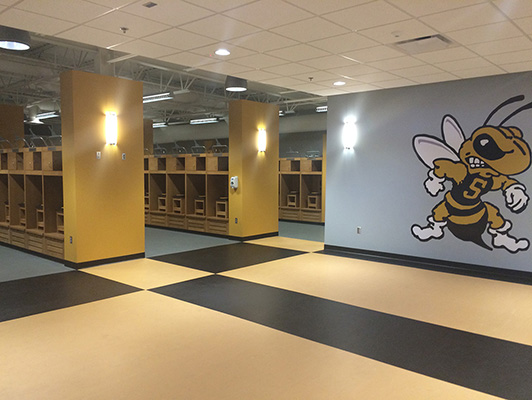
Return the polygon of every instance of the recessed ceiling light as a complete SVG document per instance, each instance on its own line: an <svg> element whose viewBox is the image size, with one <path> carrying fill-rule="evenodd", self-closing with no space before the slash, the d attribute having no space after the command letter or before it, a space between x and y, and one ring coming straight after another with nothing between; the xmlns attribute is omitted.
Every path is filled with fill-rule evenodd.
<svg viewBox="0 0 532 400"><path fill-rule="evenodd" d="M222 56L227 56L231 54L230 51L224 48L221 48L215 51L216 56L217 55Z"/></svg>
<svg viewBox="0 0 532 400"><path fill-rule="evenodd" d="M346 84L346 82L342 81L337 81L332 84L335 86L342 86Z"/></svg>
<svg viewBox="0 0 532 400"><path fill-rule="evenodd" d="M30 48L30 36L28 32L21 30L4 26L0 26L0 48L19 51L22 50L26 50Z"/></svg>

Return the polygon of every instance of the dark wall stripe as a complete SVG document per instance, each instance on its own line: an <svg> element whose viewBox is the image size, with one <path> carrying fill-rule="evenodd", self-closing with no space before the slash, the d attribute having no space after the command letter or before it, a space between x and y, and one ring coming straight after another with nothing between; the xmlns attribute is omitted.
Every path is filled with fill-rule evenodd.
<svg viewBox="0 0 532 400"><path fill-rule="evenodd" d="M530 399L532 392L532 347L498 339L396 316L289 291L217 275L159 288L153 291L264 325L285 332L415 372L472 389L508 399Z"/></svg>
<svg viewBox="0 0 532 400"><path fill-rule="evenodd" d="M532 273L527 271L520 271L502 268L489 267L480 265L468 264L456 262L403 255L351 248L328 245L324 245L324 250L317 253L379 262L403 266L457 274L462 275L522 284L532 285Z"/></svg>

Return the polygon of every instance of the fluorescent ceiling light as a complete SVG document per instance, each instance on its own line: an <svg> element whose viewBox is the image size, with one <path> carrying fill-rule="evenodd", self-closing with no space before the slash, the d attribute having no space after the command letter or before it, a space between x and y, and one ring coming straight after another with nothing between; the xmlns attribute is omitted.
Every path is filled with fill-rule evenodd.
<svg viewBox="0 0 532 400"><path fill-rule="evenodd" d="M221 56L227 56L231 54L230 51L224 48L220 48L215 51L215 54Z"/></svg>
<svg viewBox="0 0 532 400"><path fill-rule="evenodd" d="M143 103L157 102L158 101L169 100L173 98L170 92L165 92L167 93L163 93L150 95L143 96Z"/></svg>
<svg viewBox="0 0 532 400"><path fill-rule="evenodd" d="M316 112L320 113L321 112L327 112L328 110L328 106L320 106L316 107Z"/></svg>
<svg viewBox="0 0 532 400"><path fill-rule="evenodd" d="M217 123L218 122L218 118L205 118L203 119L196 119L190 120L190 123L191 125L202 124Z"/></svg>
<svg viewBox="0 0 532 400"><path fill-rule="evenodd" d="M30 48L30 36L28 32L21 30L4 26L0 26L0 48L10 50L21 51L26 50Z"/></svg>
<svg viewBox="0 0 532 400"><path fill-rule="evenodd" d="M51 112L47 112L39 114L38 114L34 117L39 120L44 119L59 117L58 113L55 111Z"/></svg>
<svg viewBox="0 0 532 400"><path fill-rule="evenodd" d="M332 84L335 86L342 86L346 84L344 81L337 81Z"/></svg>
<svg viewBox="0 0 532 400"><path fill-rule="evenodd" d="M227 76L226 79L225 83L225 87L226 91L235 92L242 92L247 90L247 80L240 78L229 76Z"/></svg>
<svg viewBox="0 0 532 400"><path fill-rule="evenodd" d="M153 123L152 127L155 128L160 128L168 126L166 122L156 122L158 123Z"/></svg>

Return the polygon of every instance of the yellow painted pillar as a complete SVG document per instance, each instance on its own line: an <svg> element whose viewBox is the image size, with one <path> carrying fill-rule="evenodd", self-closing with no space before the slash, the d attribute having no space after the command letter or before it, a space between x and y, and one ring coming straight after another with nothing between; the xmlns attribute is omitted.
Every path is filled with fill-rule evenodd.
<svg viewBox="0 0 532 400"><path fill-rule="evenodd" d="M61 91L65 236L65 263L78 268L113 261L144 256L143 151L143 122L142 83L78 71L68 71L61 74ZM117 113L117 145L106 144L106 115L108 111Z"/></svg>
<svg viewBox="0 0 532 400"><path fill-rule="evenodd" d="M24 138L24 110L22 106L12 105L0 104L0 137L8 140L14 147L18 147L22 145L22 143L15 143L15 137Z"/></svg>
<svg viewBox="0 0 532 400"><path fill-rule="evenodd" d="M148 155L149 154L153 154L153 120L151 119L145 119L143 120L144 142L144 154Z"/></svg>
<svg viewBox="0 0 532 400"><path fill-rule="evenodd" d="M238 176L238 186L237 190L229 188L229 236L241 239L248 239L256 237L278 235L278 169L279 147L279 107L275 105L242 100L230 102L229 109L229 176ZM260 129L264 129L266 133L266 152L258 152L258 138Z"/></svg>

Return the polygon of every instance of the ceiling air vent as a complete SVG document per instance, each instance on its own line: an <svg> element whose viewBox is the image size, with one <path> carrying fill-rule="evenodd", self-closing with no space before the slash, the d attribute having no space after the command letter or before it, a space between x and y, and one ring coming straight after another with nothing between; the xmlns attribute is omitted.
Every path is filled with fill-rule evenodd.
<svg viewBox="0 0 532 400"><path fill-rule="evenodd" d="M443 50L453 46L454 44L451 40L437 33L436 35L420 37L412 39L402 41L394 43L393 46L402 51L406 53L411 55L435 51L439 50Z"/></svg>

